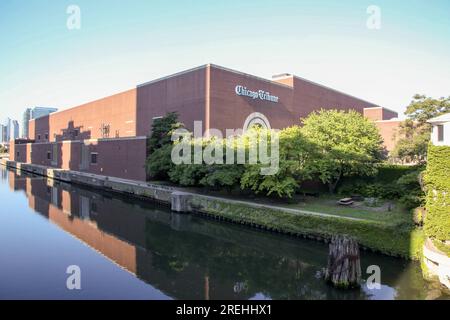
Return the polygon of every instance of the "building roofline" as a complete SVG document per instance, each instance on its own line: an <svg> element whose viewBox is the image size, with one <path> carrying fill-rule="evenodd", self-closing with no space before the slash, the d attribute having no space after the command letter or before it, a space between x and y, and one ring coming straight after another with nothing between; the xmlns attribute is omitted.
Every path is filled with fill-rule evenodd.
<svg viewBox="0 0 450 320"><path fill-rule="evenodd" d="M76 108L82 107L91 103L93 103L104 99L107 98L113 97L136 89L135 87L116 93L91 100L75 106L69 107L65 109L58 109L57 111L41 116L37 118L30 119L29 121L33 121L44 117L49 117L54 115L58 115Z"/></svg>
<svg viewBox="0 0 450 320"><path fill-rule="evenodd" d="M96 99L71 107L64 109L57 109L57 111L51 113L46 116L59 114L70 110L76 108L104 99L108 97L112 97L116 95L122 94L129 91L138 89L141 87L175 77L185 74L203 69L210 67L241 75L271 84L286 88L292 90L294 89L295 85L293 86L281 83L274 80L265 78L225 67L210 63L188 69L169 75L162 77L140 84L139 84L132 88L104 97ZM375 105L377 107L370 107L373 108L382 108L384 107L378 106L374 103L368 101L346 93L332 88L309 80L295 75L287 75L283 78L296 78L303 81L338 93L361 101L371 105ZM398 114L397 112L387 108L384 108L385 109ZM364 109L370 109L369 107ZM36 119L30 119L31 121Z"/></svg>
<svg viewBox="0 0 450 320"><path fill-rule="evenodd" d="M377 107L370 107L373 108L384 108L374 103L349 94L327 86L321 84L304 78L294 75L291 76L293 77L311 84L330 90L331 90L340 94L353 98L372 105L374 105ZM295 87L295 82L294 85ZM369 108L364 108L367 109Z"/></svg>
<svg viewBox="0 0 450 320"><path fill-rule="evenodd" d="M209 66L219 69L229 72L241 75L255 79L266 82L268 83L277 85L283 87L293 90L293 88L292 86L277 82L263 77L257 76L247 73L239 71L225 67L218 65L213 64L209 64Z"/></svg>
<svg viewBox="0 0 450 320"><path fill-rule="evenodd" d="M233 73L252 78L272 84L278 85L286 88L293 89L291 86L274 81L269 79L243 72L232 69L211 63L184 70L173 74L155 79L141 84L137 85L137 88L162 81L185 74L203 69L210 67L222 70Z"/></svg>
<svg viewBox="0 0 450 320"><path fill-rule="evenodd" d="M165 76L140 84L139 84L135 87L138 88L151 84L158 82L175 77L192 72L207 68L209 65L210 64L206 64L200 66L188 69L169 75Z"/></svg>
<svg viewBox="0 0 450 320"><path fill-rule="evenodd" d="M387 120L376 120L373 122L377 123L392 122L402 122L405 120L397 119L391 119Z"/></svg>
<svg viewBox="0 0 450 320"><path fill-rule="evenodd" d="M371 109L384 109L394 113L398 114L398 112L392 109L391 109L384 107L379 106L377 107L373 107L363 108L368 110Z"/></svg>
<svg viewBox="0 0 450 320"><path fill-rule="evenodd" d="M52 107L41 107L37 106L35 107L31 107L26 109L35 110L58 110L58 108Z"/></svg>
<svg viewBox="0 0 450 320"><path fill-rule="evenodd" d="M427 122L430 123L443 123L450 122L450 113L446 113L441 115L428 120Z"/></svg>

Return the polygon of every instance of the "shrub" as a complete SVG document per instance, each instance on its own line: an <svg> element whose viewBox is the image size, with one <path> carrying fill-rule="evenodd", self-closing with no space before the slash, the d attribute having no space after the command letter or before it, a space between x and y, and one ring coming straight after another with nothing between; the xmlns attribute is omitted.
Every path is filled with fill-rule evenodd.
<svg viewBox="0 0 450 320"><path fill-rule="evenodd" d="M229 192L234 188L238 186L241 178L244 172L244 165L233 164L231 165L214 165L208 168L202 179L199 182L202 186L217 189L225 188Z"/></svg>
<svg viewBox="0 0 450 320"><path fill-rule="evenodd" d="M173 168L173 164L171 160L171 154L172 146L173 145L169 144L154 150L148 157L146 163L146 169L148 174L152 179L159 180L167 180L168 176L168 172Z"/></svg>
<svg viewBox="0 0 450 320"><path fill-rule="evenodd" d="M395 165L385 164L378 167L378 174L374 177L374 181L385 184L387 184L395 182L399 179L405 175L415 171L420 171L420 167L416 166Z"/></svg>
<svg viewBox="0 0 450 320"><path fill-rule="evenodd" d="M368 183L361 181L353 184L346 184L340 188L340 194L347 195L360 195L366 197L378 198L389 199L398 199L401 195L401 189L396 185L385 185L378 183Z"/></svg>
<svg viewBox="0 0 450 320"><path fill-rule="evenodd" d="M424 203L424 194L421 188L419 179L421 171L416 167L413 172L411 168L404 168L404 166L392 166L392 168L380 170L384 172L391 171L394 176L397 177L399 173L404 173L396 180L394 180L389 183L373 182L368 182L363 180L347 181L345 183L340 189L340 194L349 195L357 194L366 197L370 197L394 200L399 199L399 201L407 210L416 208ZM388 181L386 176L383 180ZM377 179L378 182L383 179Z"/></svg>
<svg viewBox="0 0 450 320"><path fill-rule="evenodd" d="M192 187L200 185L200 181L205 177L206 173L207 167L201 164L183 164L174 166L170 170L168 174L171 181L182 186L192 186Z"/></svg>
<svg viewBox="0 0 450 320"><path fill-rule="evenodd" d="M421 190L420 181L419 182L421 172L419 171L413 171L402 176L397 180L396 184L405 192L409 190L415 190L413 191Z"/></svg>
<svg viewBox="0 0 450 320"><path fill-rule="evenodd" d="M401 204L408 210L414 209L420 207L423 203L423 197L422 197L418 195L410 194L412 195L406 195L402 196L399 200L400 205Z"/></svg>

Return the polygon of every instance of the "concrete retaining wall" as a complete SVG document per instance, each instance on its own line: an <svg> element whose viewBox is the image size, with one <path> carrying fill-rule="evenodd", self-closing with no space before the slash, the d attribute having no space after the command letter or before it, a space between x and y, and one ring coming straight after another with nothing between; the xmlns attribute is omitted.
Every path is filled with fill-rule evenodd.
<svg viewBox="0 0 450 320"><path fill-rule="evenodd" d="M39 175L48 177L56 180L60 180L69 183L73 183L116 192L131 194L138 197L145 197L160 202L171 204L171 194L175 189L170 187L132 180L129 180L82 172L76 171L59 169L33 164L22 163L4 159L0 159L0 164L4 165L4 166Z"/></svg>
<svg viewBox="0 0 450 320"><path fill-rule="evenodd" d="M450 258L437 250L430 239L427 240L423 248L423 256L427 271L429 276L433 277L437 277L441 283L449 289L450 289Z"/></svg>

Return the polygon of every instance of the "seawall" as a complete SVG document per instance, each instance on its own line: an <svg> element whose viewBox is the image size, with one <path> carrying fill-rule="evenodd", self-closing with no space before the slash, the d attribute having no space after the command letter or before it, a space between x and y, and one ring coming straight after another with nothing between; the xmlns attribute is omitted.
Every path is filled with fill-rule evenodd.
<svg viewBox="0 0 450 320"><path fill-rule="evenodd" d="M302 237L327 242L336 234L346 234L356 238L362 248L389 255L410 259L418 259L418 251L415 247L421 247L420 240L423 236L415 230L406 229L402 230L395 226L362 219L285 208L246 201L242 201L187 192L181 188L131 180L117 178L32 164L26 164L1 158L0 164L8 167L53 179L100 189L106 191L114 192L147 199L168 205L175 212L200 214L208 218L249 226L257 229L284 234L295 237Z"/></svg>

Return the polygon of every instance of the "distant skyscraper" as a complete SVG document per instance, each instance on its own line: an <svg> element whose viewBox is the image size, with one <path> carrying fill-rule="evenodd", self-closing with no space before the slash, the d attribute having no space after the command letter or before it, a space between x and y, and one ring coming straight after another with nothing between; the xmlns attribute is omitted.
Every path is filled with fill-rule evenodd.
<svg viewBox="0 0 450 320"><path fill-rule="evenodd" d="M31 119L36 119L45 116L58 110L57 108L40 107L36 107L32 109L31 110Z"/></svg>
<svg viewBox="0 0 450 320"><path fill-rule="evenodd" d="M6 126L2 124L0 124L0 143L2 143L2 144L6 142Z"/></svg>
<svg viewBox="0 0 450 320"><path fill-rule="evenodd" d="M12 120L11 123L10 136L10 140L14 140L19 138L19 124L17 120Z"/></svg>
<svg viewBox="0 0 450 320"><path fill-rule="evenodd" d="M37 107L33 108L28 108L24 111L23 115L22 124L22 138L26 138L28 137L29 129L28 122L32 119L36 119L45 116L58 110L57 108Z"/></svg>
<svg viewBox="0 0 450 320"><path fill-rule="evenodd" d="M4 143L8 143L10 139L11 125L12 121L10 118L6 118L6 119L3 123L2 138L2 142Z"/></svg>
<svg viewBox="0 0 450 320"><path fill-rule="evenodd" d="M1 132L0 142L3 143L9 143L10 140L13 140L19 138L19 124L17 120L9 119L11 118L6 118L6 120L1 124L0 128L1 128L0 132Z"/></svg>
<svg viewBox="0 0 450 320"><path fill-rule="evenodd" d="M28 122L31 118L31 108L27 108L24 112L23 114L22 123L22 138L27 138L28 136Z"/></svg>

